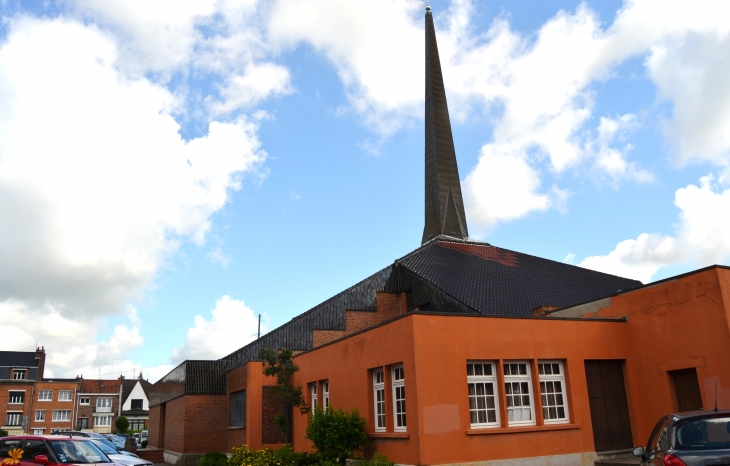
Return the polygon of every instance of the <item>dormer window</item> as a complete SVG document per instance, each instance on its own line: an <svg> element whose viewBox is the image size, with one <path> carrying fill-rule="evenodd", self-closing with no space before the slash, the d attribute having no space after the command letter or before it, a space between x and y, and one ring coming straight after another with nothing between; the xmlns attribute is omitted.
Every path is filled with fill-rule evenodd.
<svg viewBox="0 0 730 466"><path fill-rule="evenodd" d="M16 380L22 380L27 379L27 370L23 369L15 369L13 372L13 379Z"/></svg>

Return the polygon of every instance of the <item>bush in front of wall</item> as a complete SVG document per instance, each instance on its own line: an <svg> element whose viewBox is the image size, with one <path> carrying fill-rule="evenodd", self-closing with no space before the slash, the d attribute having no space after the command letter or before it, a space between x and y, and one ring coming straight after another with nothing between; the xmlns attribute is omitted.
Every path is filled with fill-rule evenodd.
<svg viewBox="0 0 730 466"><path fill-rule="evenodd" d="M314 412L306 431L306 437L312 441L317 451L321 456L323 461L332 461L344 464L347 458L351 458L354 452L359 450L362 445L367 445L366 420L359 415L357 407L350 412L345 412L340 408L336 409L330 408L326 410L319 408Z"/></svg>
<svg viewBox="0 0 730 466"><path fill-rule="evenodd" d="M397 462L390 461L387 456L377 451L370 460L363 460L360 466L395 466Z"/></svg>
<svg viewBox="0 0 730 466"><path fill-rule="evenodd" d="M226 454L219 452L213 451L204 454L198 461L196 466L228 466L228 458Z"/></svg>

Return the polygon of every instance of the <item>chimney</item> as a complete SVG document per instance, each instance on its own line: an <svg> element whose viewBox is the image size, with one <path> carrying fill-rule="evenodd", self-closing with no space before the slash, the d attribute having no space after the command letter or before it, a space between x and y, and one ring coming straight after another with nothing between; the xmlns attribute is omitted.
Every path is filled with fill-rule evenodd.
<svg viewBox="0 0 730 466"><path fill-rule="evenodd" d="M38 368L36 380L43 380L45 361L45 351L44 347L37 348L35 353L35 357L38 361Z"/></svg>

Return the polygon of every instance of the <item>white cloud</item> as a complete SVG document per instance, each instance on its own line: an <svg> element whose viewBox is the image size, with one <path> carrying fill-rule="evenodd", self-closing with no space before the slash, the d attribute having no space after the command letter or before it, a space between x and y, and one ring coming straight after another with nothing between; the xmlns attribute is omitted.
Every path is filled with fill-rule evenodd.
<svg viewBox="0 0 730 466"><path fill-rule="evenodd" d="M211 250L206 254L206 258L212 263L216 263L220 265L225 269L231 263L232 259L223 252L222 248L219 246Z"/></svg>
<svg viewBox="0 0 730 466"><path fill-rule="evenodd" d="M256 134L258 125L243 116L231 122L211 122L205 135L185 142L178 133L179 126L169 113L180 104L167 89L144 78L127 78L118 69L116 42L97 28L62 18L51 20L22 17L10 21L8 35L0 50L0 208L0 304L22 309L25 322L59 319L62 324L45 332L26 325L22 334L54 351L48 366L57 374L96 365L118 369L132 364L122 356L127 341L130 348L142 343L137 330L140 317L124 308L127 302L140 297L169 257L187 240L202 246L211 227L211 217L228 203L231 192L240 189L243 174L255 173L265 159ZM92 342L98 325L105 316L127 313L134 326L117 328L109 341L101 345L107 355L89 358L88 339L59 340L51 332L68 327L71 336L88 332Z"/></svg>
<svg viewBox="0 0 730 466"><path fill-rule="evenodd" d="M214 115L229 113L237 109L247 108L257 103L272 94L278 96L291 93L290 74L288 69L282 66L271 63L249 65L242 75L233 75L228 77L228 81L221 91L221 100L209 98L209 104Z"/></svg>
<svg viewBox="0 0 730 466"><path fill-rule="evenodd" d="M620 149L611 146L615 139L623 139L624 134L638 127L636 115L632 114L625 114L617 118L601 117L598 132L597 140L590 143L590 150L594 150L596 159L594 172L597 177L610 177L615 181L625 179L632 179L641 183L648 183L654 180L653 175L648 171L639 168L636 163L627 161L627 156L634 146L627 143Z"/></svg>
<svg viewBox="0 0 730 466"><path fill-rule="evenodd" d="M726 180L716 180L712 174L700 179L700 186L689 185L676 191L674 204L680 209L677 226L673 235L664 235L643 233L636 238L620 242L608 255L587 257L579 266L640 280L645 283L650 281L653 275L663 267L681 264L690 264L700 267L724 262L730 258L730 217L724 214L730 211L730 189Z"/></svg>
<svg viewBox="0 0 730 466"><path fill-rule="evenodd" d="M216 303L209 320L199 314L195 318L195 326L188 330L186 338L182 347L175 350L172 357L173 365L185 359L218 359L256 339L258 326L258 316L242 301L234 299L229 296L223 296ZM262 324L262 334L265 333L267 318Z"/></svg>

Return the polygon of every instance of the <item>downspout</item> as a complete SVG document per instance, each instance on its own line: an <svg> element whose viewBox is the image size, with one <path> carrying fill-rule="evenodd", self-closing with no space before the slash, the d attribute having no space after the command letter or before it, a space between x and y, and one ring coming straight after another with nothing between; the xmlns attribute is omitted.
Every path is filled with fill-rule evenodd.
<svg viewBox="0 0 730 466"><path fill-rule="evenodd" d="M28 426L29 432L32 432L31 423L34 419L33 412L33 399L35 391L35 380L31 385L31 396L29 409L28 422ZM25 434L25 429L24 432Z"/></svg>

